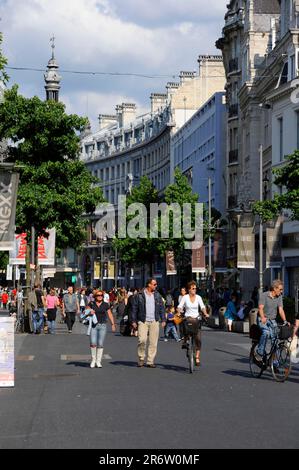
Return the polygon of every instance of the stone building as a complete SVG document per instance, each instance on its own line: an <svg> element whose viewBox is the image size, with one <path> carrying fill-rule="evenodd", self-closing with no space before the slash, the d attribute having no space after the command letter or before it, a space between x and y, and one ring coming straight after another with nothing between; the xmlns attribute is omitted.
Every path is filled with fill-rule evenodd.
<svg viewBox="0 0 299 470"><path fill-rule="evenodd" d="M229 235L228 255L234 279L249 290L259 283L257 271L259 262L256 258L256 270L237 270L237 215L245 211L250 212L252 203L260 198L259 170L260 166L260 148L262 152L263 199L272 197L273 193L283 189L274 187L271 180L273 167L283 165L284 156L298 147L298 139L297 104L291 102L292 80L298 76L298 24L299 2L295 0L230 0L225 18L222 37L215 43L222 51L226 75L227 107L227 176L228 180L227 199L228 218L230 226ZM281 269L267 269L263 264L264 276L264 285L270 283L273 278L280 276L286 278L287 292L292 292L295 281L298 277L295 265L297 261L287 259L296 254L287 245L289 229L293 234L299 231L296 223L285 220L283 227L284 237L283 263ZM256 248L259 242L257 237Z"/></svg>
<svg viewBox="0 0 299 470"><path fill-rule="evenodd" d="M81 144L81 158L93 175L98 177L106 200L112 204L117 204L118 196L125 194L134 184L138 183L141 176L146 175L161 193L170 182L172 178L170 164L171 158L170 154L173 136L196 112L216 91L224 90L225 77L221 56L205 56L201 55L198 60L199 66L199 73L184 71L179 74L180 81L167 83L165 93L152 93L150 97L151 112L138 117L135 103L124 103L117 105L115 114L99 114L99 130L93 134L89 129L82 135ZM81 269L81 275L84 283L94 283L93 268L95 261L99 259L109 260L114 254L109 243L103 247L103 241L97 239L94 231L94 227L99 217L95 211L90 227L89 236L82 256ZM135 271L133 282L138 285L141 281ZM122 280L126 285L130 284L129 276L125 274L125 281L121 275ZM114 284L114 280L110 279L105 285L110 286Z"/></svg>

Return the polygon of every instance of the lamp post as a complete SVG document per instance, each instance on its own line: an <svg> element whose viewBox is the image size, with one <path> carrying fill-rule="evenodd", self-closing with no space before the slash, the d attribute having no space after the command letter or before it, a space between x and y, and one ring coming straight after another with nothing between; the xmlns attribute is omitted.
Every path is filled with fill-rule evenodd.
<svg viewBox="0 0 299 470"><path fill-rule="evenodd" d="M212 229L211 222L211 179L209 176L208 181L208 228L209 232L208 247L208 270L209 278L212 274L212 249L211 230Z"/></svg>
<svg viewBox="0 0 299 470"><path fill-rule="evenodd" d="M259 291L261 295L263 291L263 223L262 218L260 215L259 226ZM259 181L260 191L259 198L260 202L263 202L263 147L264 146L260 145L259 150L260 169L259 176Z"/></svg>

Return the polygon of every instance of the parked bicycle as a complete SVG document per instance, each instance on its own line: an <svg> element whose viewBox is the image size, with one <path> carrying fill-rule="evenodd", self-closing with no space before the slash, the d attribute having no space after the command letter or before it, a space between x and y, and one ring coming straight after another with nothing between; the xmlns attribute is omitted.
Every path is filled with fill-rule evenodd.
<svg viewBox="0 0 299 470"><path fill-rule="evenodd" d="M250 329L250 336L252 340L252 344L249 357L249 362L251 374L257 378L261 377L264 371L269 367L275 380L279 382L284 382L289 376L291 369L290 348L292 333L292 329L287 325L279 325L275 334L275 338L271 346L270 351L265 351L263 358L261 360L257 358L256 351L261 333L259 327L256 325L252 325Z"/></svg>

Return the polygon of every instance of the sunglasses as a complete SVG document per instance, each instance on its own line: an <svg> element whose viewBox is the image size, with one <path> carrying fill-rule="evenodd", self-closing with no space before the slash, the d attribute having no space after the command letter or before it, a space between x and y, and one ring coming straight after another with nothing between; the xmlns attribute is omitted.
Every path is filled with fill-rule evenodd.
<svg viewBox="0 0 299 470"><path fill-rule="evenodd" d="M103 294L98 294L94 297L103 297Z"/></svg>

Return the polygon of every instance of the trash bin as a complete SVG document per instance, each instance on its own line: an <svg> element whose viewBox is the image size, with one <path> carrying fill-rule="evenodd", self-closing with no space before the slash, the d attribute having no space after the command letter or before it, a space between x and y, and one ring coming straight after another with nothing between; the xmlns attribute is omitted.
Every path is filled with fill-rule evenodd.
<svg viewBox="0 0 299 470"><path fill-rule="evenodd" d="M249 329L253 324L257 324L257 319L258 309L256 308L252 309L251 309L249 313Z"/></svg>
<svg viewBox="0 0 299 470"><path fill-rule="evenodd" d="M219 327L220 329L224 329L226 327L226 323L224 315L225 311L226 311L226 307L221 307L218 312L219 320Z"/></svg>

